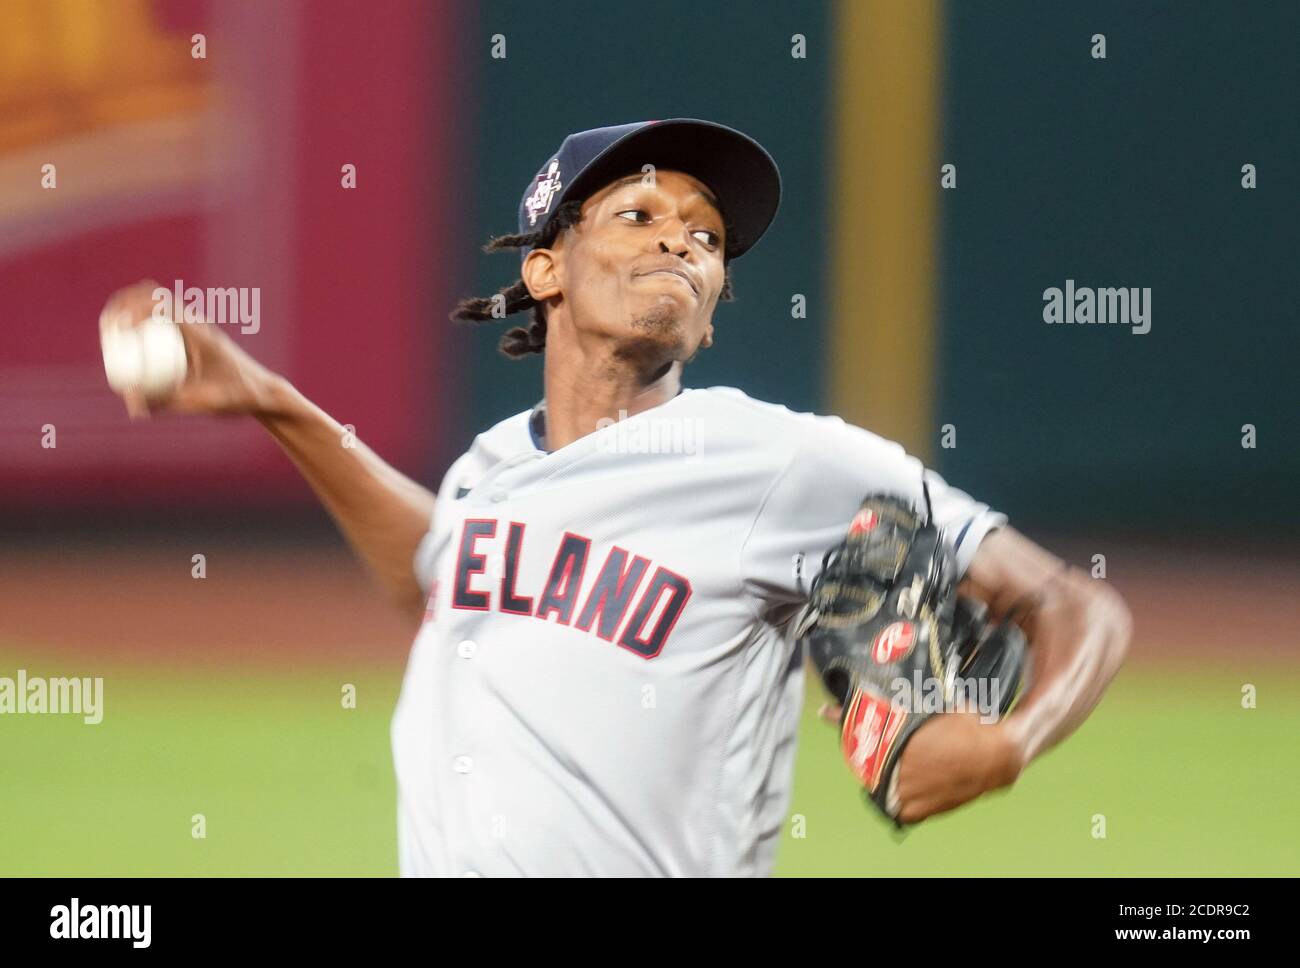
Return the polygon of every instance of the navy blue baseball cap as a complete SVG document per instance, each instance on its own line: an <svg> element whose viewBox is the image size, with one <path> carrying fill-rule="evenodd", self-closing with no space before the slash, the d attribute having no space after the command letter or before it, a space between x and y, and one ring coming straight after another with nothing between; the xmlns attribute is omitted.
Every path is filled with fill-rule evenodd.
<svg viewBox="0 0 1300 968"><path fill-rule="evenodd" d="M777 212L781 194L780 170L768 152L752 138L727 126L704 120L682 118L636 122L587 130L568 135L530 183L519 206L519 233L540 232L563 203L572 199L583 200L616 178L644 170L646 164L658 170L677 170L692 175L706 185L717 199L727 224L725 252L729 259L742 255L760 239ZM532 247L523 247L525 259Z"/></svg>

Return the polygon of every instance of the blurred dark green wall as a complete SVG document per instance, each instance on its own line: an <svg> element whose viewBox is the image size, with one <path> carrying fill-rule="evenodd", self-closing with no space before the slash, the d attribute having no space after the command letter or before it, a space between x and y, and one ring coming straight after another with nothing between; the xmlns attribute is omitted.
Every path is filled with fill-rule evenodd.
<svg viewBox="0 0 1300 968"><path fill-rule="evenodd" d="M1300 488L1296 333L1297 177L1300 5L1293 3L1093 3L1084 8L1024 3L948 4L944 161L958 165L958 187L943 193L940 393L937 421L957 424L957 449L940 451L945 474L1021 519L1073 526L1204 532L1265 523L1297 533L1294 519L1274 522L1278 507ZM1121 327L1049 326L1042 321L1043 290L1072 278L1078 285L1152 288L1152 329L1142 336ZM1258 449L1243 450L1241 426L1256 424ZM1107 59L1090 57L1092 34L1106 35ZM1258 188L1241 188L1241 167L1257 166Z"/></svg>
<svg viewBox="0 0 1300 968"><path fill-rule="evenodd" d="M1300 355L1292 288L1297 247L1297 4L1090 4L1085 11L1019 1L995 5L947 4L941 161L958 165L958 188L940 192L936 427L957 425L957 448L936 450L936 464L950 480L1030 526L1201 534L1261 524L1300 535L1300 525L1270 517L1300 485L1295 364ZM555 17L546 4L494 1L479 5L473 83L463 155L477 168L461 277L465 294L490 294L518 277L516 256L477 252L490 235L511 231L518 198L537 167L573 130L643 118L702 116L745 130L767 145L782 166L786 196L769 236L732 268L738 302L718 306L717 344L686 371L687 386L729 384L800 409L831 409L825 369L829 298L830 160L835 146L835 4L725 4L589 5L586 17ZM460 333L459 453L477 431L536 402L542 393L540 360L509 362L495 348L501 333L520 317ZM1042 322L1043 291L1071 279L1081 286L1151 288L1152 332L1139 336L1122 327L1050 326ZM809 319L790 320L790 296L808 295ZM1243 190L1240 168L1250 162L1258 169L1258 188ZM808 59L788 56L795 32L808 37ZM506 36L508 57L489 58L490 37ZM1241 448L1241 426L1257 427L1257 448ZM1094 33L1106 35L1106 59L1090 56Z"/></svg>

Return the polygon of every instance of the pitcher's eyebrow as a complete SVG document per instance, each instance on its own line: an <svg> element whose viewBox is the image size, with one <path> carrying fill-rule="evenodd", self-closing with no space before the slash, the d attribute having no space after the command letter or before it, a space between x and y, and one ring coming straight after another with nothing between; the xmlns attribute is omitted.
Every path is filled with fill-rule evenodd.
<svg viewBox="0 0 1300 968"><path fill-rule="evenodd" d="M614 184L614 191L627 185L640 182L644 176L644 173L625 176ZM712 205L721 214L721 207L716 197L706 189L694 192L702 197Z"/></svg>

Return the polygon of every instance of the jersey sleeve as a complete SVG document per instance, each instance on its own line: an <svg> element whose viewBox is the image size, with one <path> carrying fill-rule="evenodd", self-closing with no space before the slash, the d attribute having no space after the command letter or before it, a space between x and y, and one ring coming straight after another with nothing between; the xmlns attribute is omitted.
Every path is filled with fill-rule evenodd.
<svg viewBox="0 0 1300 968"><path fill-rule="evenodd" d="M824 553L841 542L863 498L872 493L892 494L911 501L918 509L925 509L923 482L928 489L936 522L946 543L954 551L960 574L964 574L985 534L1007 523L1005 516L950 485L897 444L833 416L800 414L796 446L765 494L740 553L741 580L746 593L770 605L805 602L809 584L820 569Z"/></svg>
<svg viewBox="0 0 1300 968"><path fill-rule="evenodd" d="M434 541L435 537L431 520L429 529L420 540L413 558L413 568L419 587L427 593L431 586L434 572ZM437 510L435 501L435 515Z"/></svg>

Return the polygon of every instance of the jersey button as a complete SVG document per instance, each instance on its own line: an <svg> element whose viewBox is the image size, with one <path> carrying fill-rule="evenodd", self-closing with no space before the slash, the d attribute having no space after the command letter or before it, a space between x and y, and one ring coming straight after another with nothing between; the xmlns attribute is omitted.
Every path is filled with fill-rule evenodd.
<svg viewBox="0 0 1300 968"><path fill-rule="evenodd" d="M492 490L489 495L490 499L493 503L499 503L505 501L508 497L508 492L503 489L498 488Z"/></svg>
<svg viewBox="0 0 1300 968"><path fill-rule="evenodd" d="M464 659L471 659L476 649L476 643L471 640L465 640L460 642L457 648L457 652L460 657Z"/></svg>
<svg viewBox="0 0 1300 968"><path fill-rule="evenodd" d="M473 765L473 759L468 756L462 755L456 757L453 763L453 769L457 772L463 774L468 774L472 771Z"/></svg>

